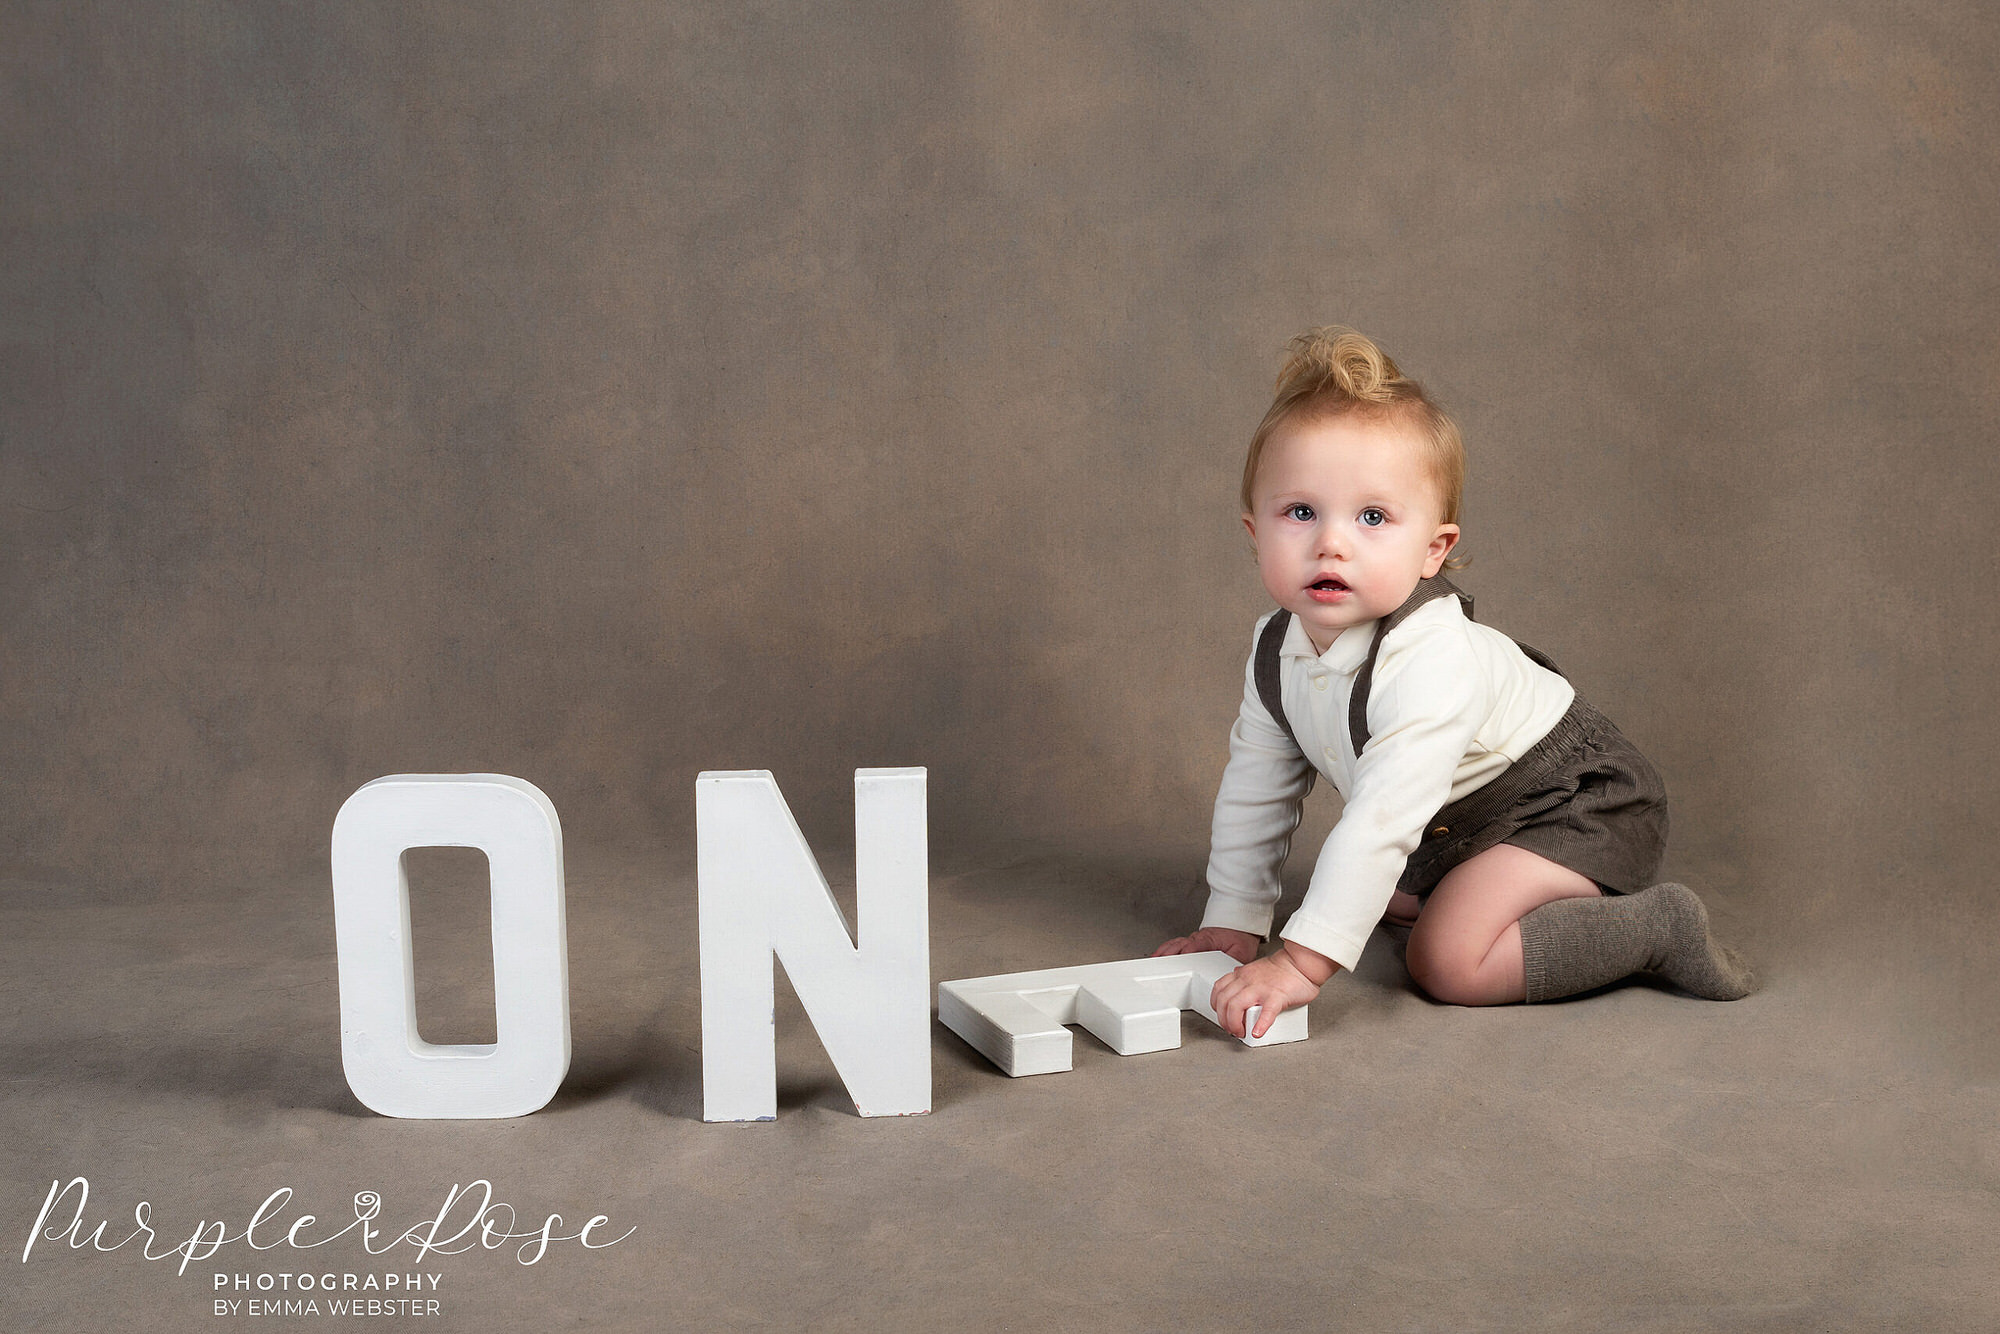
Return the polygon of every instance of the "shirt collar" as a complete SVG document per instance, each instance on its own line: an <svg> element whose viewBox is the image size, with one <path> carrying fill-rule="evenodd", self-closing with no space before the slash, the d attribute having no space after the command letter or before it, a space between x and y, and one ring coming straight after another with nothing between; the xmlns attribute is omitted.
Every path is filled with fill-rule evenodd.
<svg viewBox="0 0 2000 1334"><path fill-rule="evenodd" d="M1317 660L1336 673L1349 674L1357 670L1367 655L1378 622L1373 620L1345 629L1331 644L1325 654L1320 654L1314 647L1299 618L1293 615L1280 650L1280 658L1293 657Z"/></svg>

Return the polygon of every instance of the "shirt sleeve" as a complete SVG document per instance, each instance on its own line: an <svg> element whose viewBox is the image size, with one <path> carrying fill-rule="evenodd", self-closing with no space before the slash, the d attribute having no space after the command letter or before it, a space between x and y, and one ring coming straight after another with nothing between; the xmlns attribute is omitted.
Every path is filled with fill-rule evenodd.
<svg viewBox="0 0 2000 1334"><path fill-rule="evenodd" d="M1210 892L1201 927L1226 927L1268 937L1281 890L1280 874L1301 816L1303 799L1312 785L1314 771L1291 736L1272 717L1258 694L1255 678L1255 636L1253 632L1251 660L1246 664L1243 702L1230 735L1230 755L1215 802L1207 877ZM1258 623L1259 633L1268 617Z"/></svg>
<svg viewBox="0 0 2000 1334"><path fill-rule="evenodd" d="M1430 818L1447 803L1457 770L1492 705L1493 688L1479 657L1464 635L1446 627L1410 627L1393 652L1385 640L1368 705L1370 739L1358 758L1350 796L1317 861L1305 899L1283 930L1283 936L1352 969L1383 912Z"/></svg>

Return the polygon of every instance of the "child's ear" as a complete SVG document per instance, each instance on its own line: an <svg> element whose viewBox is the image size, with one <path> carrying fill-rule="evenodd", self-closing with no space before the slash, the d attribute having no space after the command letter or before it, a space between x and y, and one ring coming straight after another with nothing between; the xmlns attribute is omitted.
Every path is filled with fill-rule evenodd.
<svg viewBox="0 0 2000 1334"><path fill-rule="evenodd" d="M1456 524L1439 525L1430 543L1423 569L1423 577L1428 578L1437 574L1460 537L1460 529Z"/></svg>
<svg viewBox="0 0 2000 1334"><path fill-rule="evenodd" d="M1250 512L1243 512L1240 517L1250 537L1254 549L1256 542L1256 527L1254 517Z"/></svg>

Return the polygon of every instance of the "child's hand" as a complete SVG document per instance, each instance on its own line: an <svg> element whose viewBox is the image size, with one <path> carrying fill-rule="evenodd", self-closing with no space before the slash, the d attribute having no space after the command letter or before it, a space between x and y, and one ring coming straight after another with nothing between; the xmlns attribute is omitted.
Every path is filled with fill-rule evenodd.
<svg viewBox="0 0 2000 1334"><path fill-rule="evenodd" d="M1237 1037L1262 1037L1283 1010L1308 1003L1318 995L1321 984L1339 967L1326 957L1288 942L1270 956L1250 962L1219 979L1212 992L1211 1005L1223 1030ZM1245 1033L1247 1011L1252 1007L1261 1007L1255 1033Z"/></svg>
<svg viewBox="0 0 2000 1334"><path fill-rule="evenodd" d="M1262 939L1258 936L1244 931L1220 927L1202 928L1191 935L1170 940L1155 950L1152 957L1219 950L1245 964L1255 958Z"/></svg>

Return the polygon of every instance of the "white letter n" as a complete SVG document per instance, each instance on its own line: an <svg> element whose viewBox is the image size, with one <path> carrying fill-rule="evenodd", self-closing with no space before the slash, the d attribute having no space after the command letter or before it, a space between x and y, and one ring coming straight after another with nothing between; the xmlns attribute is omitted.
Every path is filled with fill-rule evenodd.
<svg viewBox="0 0 2000 1334"><path fill-rule="evenodd" d="M931 1100L926 793L925 769L857 769L855 776L857 932L854 936L769 771L713 771L698 775L696 797L704 1119L713 1122L775 1119L774 955L778 958L862 1117L929 1112Z"/></svg>

